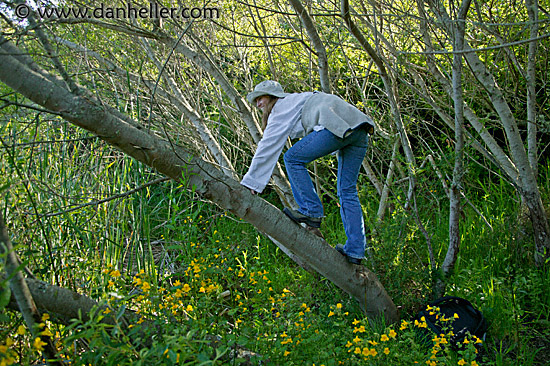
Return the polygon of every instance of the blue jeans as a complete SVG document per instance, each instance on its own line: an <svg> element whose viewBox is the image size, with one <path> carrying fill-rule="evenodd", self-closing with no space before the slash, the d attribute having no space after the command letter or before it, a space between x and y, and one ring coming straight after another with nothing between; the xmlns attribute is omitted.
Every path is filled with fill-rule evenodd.
<svg viewBox="0 0 550 366"><path fill-rule="evenodd" d="M284 154L284 162L294 197L299 207L298 212L310 217L323 217L324 213L322 204L315 190L310 176L305 165L316 159L338 150L337 192L340 202L340 212L347 239L344 250L347 255L354 258L363 258L366 244L364 221L362 211L357 192L357 182L359 171L367 149L368 141L368 136L364 128L358 128L345 138L340 138L326 129L312 132L300 140Z"/></svg>

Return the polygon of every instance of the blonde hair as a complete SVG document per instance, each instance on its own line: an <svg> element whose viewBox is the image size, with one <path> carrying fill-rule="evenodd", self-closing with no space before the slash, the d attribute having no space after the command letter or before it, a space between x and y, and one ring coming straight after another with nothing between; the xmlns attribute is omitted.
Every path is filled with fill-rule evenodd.
<svg viewBox="0 0 550 366"><path fill-rule="evenodd" d="M262 118L262 122L261 127L262 131L265 130L265 129L267 125L268 119L275 104L278 100L279 98L274 96L268 95L266 95L270 98L266 105L263 112Z"/></svg>

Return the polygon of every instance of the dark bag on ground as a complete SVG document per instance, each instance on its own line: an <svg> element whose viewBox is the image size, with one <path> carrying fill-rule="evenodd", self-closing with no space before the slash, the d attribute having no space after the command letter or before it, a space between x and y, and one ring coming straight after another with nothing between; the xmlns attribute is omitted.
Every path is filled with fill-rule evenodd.
<svg viewBox="0 0 550 366"><path fill-rule="evenodd" d="M430 344L434 334L438 336L444 332L443 327L447 324L451 324L447 332L448 334L451 329L454 335L448 340L452 347L456 349L458 345L463 345L464 339L469 335L475 336L481 340L485 339L487 328L487 324L481 312L474 307L469 301L462 298L451 296L446 296L438 299L430 303L428 307L417 314L415 318L420 323L423 316L428 328L416 328L421 330L423 340L426 344ZM440 321L443 319L451 319L451 321Z"/></svg>

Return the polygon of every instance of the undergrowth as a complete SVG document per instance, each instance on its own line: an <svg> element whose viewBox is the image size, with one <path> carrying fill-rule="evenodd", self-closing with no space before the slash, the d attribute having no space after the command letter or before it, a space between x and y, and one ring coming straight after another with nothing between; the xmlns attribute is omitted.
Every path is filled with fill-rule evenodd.
<svg viewBox="0 0 550 366"><path fill-rule="evenodd" d="M396 204L382 225L373 222L377 208L366 181L361 181L361 197L371 234L369 259L365 262L377 275L400 310L401 322L391 325L368 322L356 302L324 278L301 269L264 236L243 221L220 210L184 189L181 182L161 182L135 191L132 195L93 203L101 199L125 192L159 177L144 166L105 147L98 139L81 135L60 122L57 137L80 135L82 141L50 144L42 149L11 150L0 163L8 167L0 182L6 200L2 208L9 219L8 228L17 251L35 275L46 282L58 284L94 298L100 305L87 320L76 320L64 325L45 312L40 331L53 335L62 361L75 365L273 364L281 365L543 365L549 360L550 276L547 269L533 266L533 249L527 224L522 223L512 188L503 181L479 182L471 193L473 206L466 206L462 226L462 246L454 272L448 281L448 294L467 298L481 310L490 324L486 340L470 337L458 352L445 346L450 334L434 334L427 344L417 337L425 324L409 320L432 299L432 282L437 275L431 269L426 241L430 239L438 264L446 253L447 223L444 193L431 188L418 198L421 219L431 236L427 240L411 217L411 211ZM30 336L19 313L7 310L7 303L1 301L0 365L40 363L43 344ZM345 240L336 203L325 199L326 218L321 229L330 244ZM547 179L541 183L545 201L549 202L550 186ZM107 317L115 318L114 326L100 322ZM278 205L273 192L263 196Z"/></svg>

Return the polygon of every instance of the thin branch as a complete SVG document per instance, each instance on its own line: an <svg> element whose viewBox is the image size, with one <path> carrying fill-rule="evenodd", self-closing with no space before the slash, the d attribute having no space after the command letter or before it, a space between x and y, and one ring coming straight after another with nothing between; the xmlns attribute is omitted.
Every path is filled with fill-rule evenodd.
<svg viewBox="0 0 550 366"><path fill-rule="evenodd" d="M58 212L53 213L39 214L38 216L39 218L46 217L53 217L62 215L79 210L83 208L91 206L95 206L114 200L126 197L131 195L150 186L169 180L169 178L165 177L161 177L128 191L105 198L106 199L97 200L76 206L69 209Z"/></svg>
<svg viewBox="0 0 550 366"><path fill-rule="evenodd" d="M548 38L550 38L550 33L547 33L540 36L503 44L481 48L472 48L468 46L462 50L442 51L435 51L407 52L399 51L397 55L441 55L464 54L482 52L504 48L538 41Z"/></svg>

